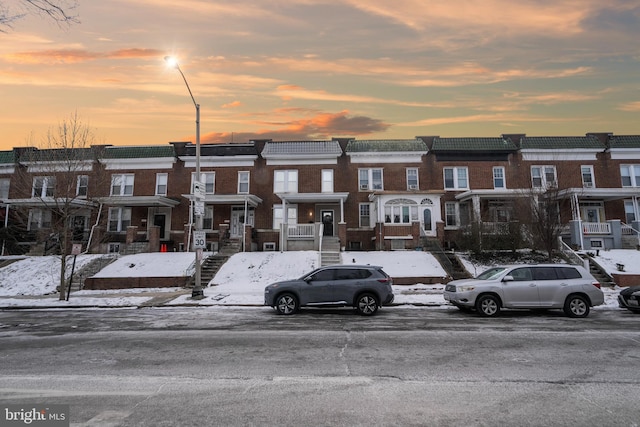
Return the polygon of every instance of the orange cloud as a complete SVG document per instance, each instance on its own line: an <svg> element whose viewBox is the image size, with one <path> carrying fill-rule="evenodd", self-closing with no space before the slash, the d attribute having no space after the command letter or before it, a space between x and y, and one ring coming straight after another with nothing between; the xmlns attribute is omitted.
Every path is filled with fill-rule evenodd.
<svg viewBox="0 0 640 427"><path fill-rule="evenodd" d="M37 51L17 52L3 56L10 62L35 64L40 63L50 64L67 63L80 63L104 58L117 59L142 58L154 57L155 58L161 57L163 51L152 49L129 48L131 49L123 49L105 53L86 51L88 50L74 49L48 50Z"/></svg>
<svg viewBox="0 0 640 427"><path fill-rule="evenodd" d="M239 107L243 105L242 102L238 101L233 101L233 102L225 104L222 105L222 108L234 108Z"/></svg>

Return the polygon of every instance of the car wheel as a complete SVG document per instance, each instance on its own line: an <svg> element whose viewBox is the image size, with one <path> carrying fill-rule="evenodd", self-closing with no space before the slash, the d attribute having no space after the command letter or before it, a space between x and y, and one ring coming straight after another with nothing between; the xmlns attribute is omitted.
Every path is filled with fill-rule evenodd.
<svg viewBox="0 0 640 427"><path fill-rule="evenodd" d="M493 317L498 315L500 311L500 303L497 297L490 295L484 295L479 298L476 303L476 309L479 314L486 317Z"/></svg>
<svg viewBox="0 0 640 427"><path fill-rule="evenodd" d="M377 299L374 295L369 293L366 293L359 296L356 302L356 309L358 314L366 316L370 316L376 313L378 309L379 304Z"/></svg>
<svg viewBox="0 0 640 427"><path fill-rule="evenodd" d="M297 298L293 294L285 293L278 296L276 300L276 310L279 314L288 315L294 314L299 308L299 304Z"/></svg>
<svg viewBox="0 0 640 427"><path fill-rule="evenodd" d="M585 297L578 295L570 295L565 302L564 309L565 314L570 317L577 318L582 318L587 317L590 311L589 304Z"/></svg>

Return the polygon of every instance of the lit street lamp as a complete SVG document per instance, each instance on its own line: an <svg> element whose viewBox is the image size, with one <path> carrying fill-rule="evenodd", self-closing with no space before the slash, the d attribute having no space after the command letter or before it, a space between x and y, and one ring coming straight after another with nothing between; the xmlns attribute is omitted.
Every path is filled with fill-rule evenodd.
<svg viewBox="0 0 640 427"><path fill-rule="evenodd" d="M178 70L184 81L196 110L196 168L194 186L201 186L200 182L201 178L200 165L200 105L196 102L185 76L179 66L178 62L173 58L165 55L164 59L168 65ZM196 299L200 299L204 298L204 293L201 284L201 263L203 247L197 247L195 251L196 255L195 266L195 283L192 292L192 298ZM196 206L200 200L195 200L194 190L193 186L191 190L192 199L194 204L195 220L195 230L194 234L201 234L203 226L203 212ZM193 239L195 245L197 239Z"/></svg>

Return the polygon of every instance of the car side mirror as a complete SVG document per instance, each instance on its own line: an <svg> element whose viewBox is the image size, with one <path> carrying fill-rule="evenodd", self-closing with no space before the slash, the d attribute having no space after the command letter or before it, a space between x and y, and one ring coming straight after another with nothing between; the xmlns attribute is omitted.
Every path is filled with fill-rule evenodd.
<svg viewBox="0 0 640 427"><path fill-rule="evenodd" d="M504 282L514 281L515 280L513 276L509 275L505 276L502 280Z"/></svg>

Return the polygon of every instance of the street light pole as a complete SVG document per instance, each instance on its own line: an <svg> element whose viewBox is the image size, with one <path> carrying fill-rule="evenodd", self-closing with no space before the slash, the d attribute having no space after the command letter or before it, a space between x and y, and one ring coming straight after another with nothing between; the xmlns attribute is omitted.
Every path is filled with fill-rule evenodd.
<svg viewBox="0 0 640 427"><path fill-rule="evenodd" d="M178 70L183 79L196 110L196 171L195 173L196 177L195 181L201 181L200 161L200 105L196 102L186 78L179 66L178 62L169 56L165 56L164 59L170 66L172 66ZM204 298L204 294L201 283L201 267L202 249L198 247L195 251L196 256L195 263L195 283L192 292L192 299L200 299ZM194 209L195 213L195 231L197 232L202 230L203 226L203 216L199 209ZM194 197L193 188L191 190L192 202L195 203Z"/></svg>

